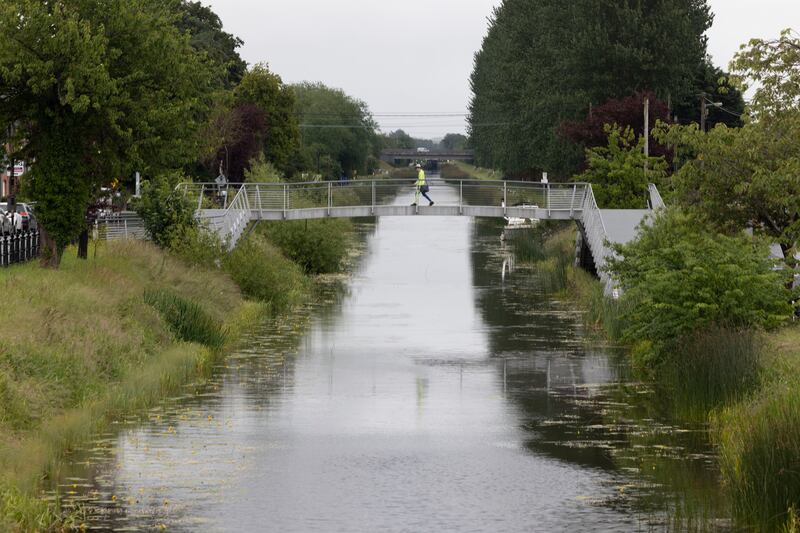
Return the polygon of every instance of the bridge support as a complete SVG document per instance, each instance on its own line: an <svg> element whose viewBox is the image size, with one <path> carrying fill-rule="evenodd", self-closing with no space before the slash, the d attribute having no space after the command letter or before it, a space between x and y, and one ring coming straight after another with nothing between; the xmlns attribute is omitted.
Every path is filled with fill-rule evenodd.
<svg viewBox="0 0 800 533"><path fill-rule="evenodd" d="M575 266L581 268L596 277L598 277L598 273L592 252L588 245L583 225L578 221L576 221L578 231L576 233L575 262Z"/></svg>

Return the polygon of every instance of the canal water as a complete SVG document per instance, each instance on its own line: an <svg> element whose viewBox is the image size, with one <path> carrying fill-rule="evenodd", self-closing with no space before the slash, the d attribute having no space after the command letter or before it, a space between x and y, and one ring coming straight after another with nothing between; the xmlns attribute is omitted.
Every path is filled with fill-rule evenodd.
<svg viewBox="0 0 800 533"><path fill-rule="evenodd" d="M469 218L392 217L359 226L365 235L363 256L346 282L324 285L314 303L292 321L268 320L220 364L209 383L191 388L140 418L124 421L75 455L58 482L62 498L84 504L90 529L109 530L337 532L364 531L656 531L698 525L703 529L726 529L717 500L718 484L705 430L673 424L654 390L631 379L620 354L589 340L576 307L542 292L533 272L513 268L513 259L500 240L498 224ZM458 198L447 186L438 185L429 193L441 203ZM412 202L411 196L401 196L397 202Z"/></svg>

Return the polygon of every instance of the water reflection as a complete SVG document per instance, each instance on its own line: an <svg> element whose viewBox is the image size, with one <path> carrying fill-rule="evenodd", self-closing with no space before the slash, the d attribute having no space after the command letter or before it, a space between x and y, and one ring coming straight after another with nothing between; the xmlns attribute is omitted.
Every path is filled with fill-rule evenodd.
<svg viewBox="0 0 800 533"><path fill-rule="evenodd" d="M61 479L61 493L87 503L93 528L147 530L164 526L176 531L531 531L599 530L626 531L659 527L671 519L677 492L692 490L692 502L714 492L701 432L674 427L657 414L650 390L627 379L625 368L610 350L588 348L578 311L540 292L530 272L509 270L496 227L461 218L410 217L384 219L366 228L366 253L343 292L335 280L323 286L308 313L292 321L268 321L219 367L209 385L194 388L148 413L145 422L132 420L76 455ZM444 201L456 193L442 186L434 192Z"/></svg>

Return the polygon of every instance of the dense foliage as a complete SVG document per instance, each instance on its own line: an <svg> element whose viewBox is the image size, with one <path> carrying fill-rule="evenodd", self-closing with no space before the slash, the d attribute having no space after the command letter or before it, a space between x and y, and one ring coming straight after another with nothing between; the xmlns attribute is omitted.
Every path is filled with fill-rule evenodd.
<svg viewBox="0 0 800 533"><path fill-rule="evenodd" d="M330 88L320 83L304 83L293 86L297 99L297 112L301 122L304 126L302 130L303 159L305 168L317 169L326 179L339 179L342 173L348 176L366 173L369 158L380 148L380 142L375 132L377 126L366 104L348 95L339 89Z"/></svg>
<svg viewBox="0 0 800 533"><path fill-rule="evenodd" d="M574 178L578 181L591 183L599 207L609 209L643 209L647 207L648 183L660 183L666 174L666 163L663 157L644 157L644 137L637 138L630 127L623 130L616 126L606 126L607 142L606 146L586 149L587 170Z"/></svg>
<svg viewBox="0 0 800 533"><path fill-rule="evenodd" d="M640 226L637 238L629 244L616 246L617 253L624 259L610 260L610 271L625 290L623 298L633 304L629 313L624 337L634 342L649 341L655 348L655 353L664 353L679 345L681 339L712 327L739 329L777 326L790 317L789 293L784 286L786 274L775 271L766 246L744 235L726 236L704 228L695 218L677 210L670 210L655 216L653 220Z"/></svg>
<svg viewBox="0 0 800 533"><path fill-rule="evenodd" d="M51 238L49 259L57 266L65 245L83 229L84 224L71 224L86 211L87 200L101 183L132 175L135 170L152 175L164 169L178 167L196 157L196 140L193 134L202 115L215 70L201 57L173 24L174 14L167 3L156 0L121 1L62 0L55 9L51 3L34 0L15 0L0 4L0 26L15 37L0 40L0 123L18 125L15 135L20 158L35 162L28 176L31 198L39 202L38 215ZM68 163L51 160L69 154ZM70 223L52 223L64 217ZM8 131L4 127L0 135L5 137Z"/></svg>
<svg viewBox="0 0 800 533"><path fill-rule="evenodd" d="M546 169L556 176L569 177L581 163L581 148L557 135L557 127L565 120L575 120L585 116L590 106L601 104L610 98L621 98L639 91L650 90L663 99L682 100L694 92L693 82L696 72L705 59L706 43L704 33L712 21L706 0L651 0L644 2L620 2L588 0L565 2L558 0L505 0L494 12L489 31L476 58L471 80L473 96L470 108L470 134L480 164L517 174Z"/></svg>
<svg viewBox="0 0 800 533"><path fill-rule="evenodd" d="M294 92L291 87L284 84L280 76L270 71L266 64L258 64L248 71L234 91L235 105L240 116L247 113L242 119L242 129L241 134L243 138L256 138L261 140L261 149L268 160L284 172L288 172L300 146L300 134L296 112L296 101ZM256 106L263 115L257 118L248 105ZM240 162L236 168L246 168L248 164Z"/></svg>
<svg viewBox="0 0 800 533"><path fill-rule="evenodd" d="M219 83L224 87L229 89L239 83L244 75L247 67L246 62L242 59L237 50L243 44L242 40L223 30L222 22L217 14L212 11L210 7L204 6L199 2L186 0L178 0L176 8L178 13L177 26L181 31L190 34L190 42L194 48L206 54L211 60L222 68L217 71L221 74Z"/></svg>
<svg viewBox="0 0 800 533"><path fill-rule="evenodd" d="M338 272L342 268L344 260L348 253L352 231L352 222L348 219L333 219L327 219L300 221L286 221L270 223L261 226L260 230L288 257L300 266L307 274L318 274Z"/></svg>
<svg viewBox="0 0 800 533"><path fill-rule="evenodd" d="M659 121L667 123L671 121L670 110L666 102L658 99L654 93L637 93L631 96L610 99L601 105L592 107L584 120L578 121L565 121L558 127L558 133L565 138L586 148L591 148L605 146L608 142L608 125L616 125L623 129L631 128L636 137L644 137L644 120L643 103L646 98L650 100L649 124L651 128ZM651 139L649 154L653 156L669 156L669 149Z"/></svg>
<svg viewBox="0 0 800 533"><path fill-rule="evenodd" d="M142 185L142 195L136 206L136 210L143 221L147 232L152 241L162 247L168 248L176 242L186 236L186 233L195 227L194 207L183 195L175 193L175 186L186 178L180 174L174 173L161 175L151 180L144 181Z"/></svg>

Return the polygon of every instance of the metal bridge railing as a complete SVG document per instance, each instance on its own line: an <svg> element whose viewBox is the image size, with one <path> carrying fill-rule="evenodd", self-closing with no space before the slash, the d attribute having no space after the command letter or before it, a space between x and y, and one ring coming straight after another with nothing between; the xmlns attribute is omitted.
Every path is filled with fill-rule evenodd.
<svg viewBox="0 0 800 533"><path fill-rule="evenodd" d="M414 180L377 179L328 182L285 183L251 183L220 186L212 183L187 183L179 185L177 191L196 205L198 211L206 212L206 217L218 217L224 211L230 208L243 189L248 209L254 212L286 212L290 210L321 209L332 211L338 208L394 206L397 196L402 193L415 193ZM581 210L586 184L581 183L561 184L546 184L531 182L472 180L443 180L435 179L429 181L431 187L452 186L458 193L457 199L436 199L436 206L461 206L510 207L519 206L536 207L543 210L575 213Z"/></svg>
<svg viewBox="0 0 800 533"><path fill-rule="evenodd" d="M581 221L588 247L591 251L597 273L604 285L606 296L611 296L615 289L615 282L605 270L607 259L613 252L606 243L608 234L591 187L586 187L583 200Z"/></svg>
<svg viewBox="0 0 800 533"><path fill-rule="evenodd" d="M648 185L650 200L650 208L654 210L666 207L666 205L661 196L655 184L651 183Z"/></svg>
<svg viewBox="0 0 800 533"><path fill-rule="evenodd" d="M97 218L94 223L95 238L103 240L142 239L148 238L143 221L136 212L130 211L123 211Z"/></svg>

